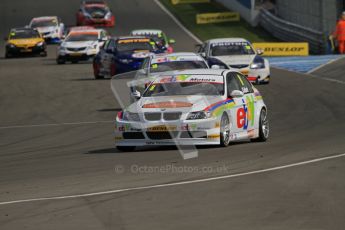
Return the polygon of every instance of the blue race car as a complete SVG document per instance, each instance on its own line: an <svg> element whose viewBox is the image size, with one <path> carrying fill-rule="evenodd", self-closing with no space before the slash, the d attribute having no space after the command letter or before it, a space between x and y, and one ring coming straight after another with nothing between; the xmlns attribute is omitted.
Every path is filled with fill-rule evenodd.
<svg viewBox="0 0 345 230"><path fill-rule="evenodd" d="M100 51L95 57L93 61L93 65L94 75L96 79L113 76L116 74L132 71L136 70L140 68L144 59L148 57L151 53L160 53L164 52L157 48L156 44L152 39L144 37L138 36L132 36L126 37L112 38L108 40Z"/></svg>

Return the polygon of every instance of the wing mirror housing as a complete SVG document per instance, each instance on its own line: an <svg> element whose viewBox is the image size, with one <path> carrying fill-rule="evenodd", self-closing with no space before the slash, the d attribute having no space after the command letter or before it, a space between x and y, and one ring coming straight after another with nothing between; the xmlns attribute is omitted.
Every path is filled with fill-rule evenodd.
<svg viewBox="0 0 345 230"><path fill-rule="evenodd" d="M235 98L243 97L244 95L244 93L242 91L238 90L234 90L230 93L230 97Z"/></svg>

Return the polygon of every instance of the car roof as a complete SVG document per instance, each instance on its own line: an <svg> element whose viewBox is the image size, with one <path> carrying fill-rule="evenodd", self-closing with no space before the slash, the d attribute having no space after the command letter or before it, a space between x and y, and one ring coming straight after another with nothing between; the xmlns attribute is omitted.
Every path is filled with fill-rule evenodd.
<svg viewBox="0 0 345 230"><path fill-rule="evenodd" d="M54 19L58 19L58 17L56 16L43 16L39 17L35 17L31 20L47 20Z"/></svg>
<svg viewBox="0 0 345 230"><path fill-rule="evenodd" d="M228 72L228 70L220 69L191 69L189 70L177 70L168 72L170 76L171 75L206 75L223 76L224 71L225 72ZM161 74L164 75L164 74L165 73Z"/></svg>
<svg viewBox="0 0 345 230"><path fill-rule="evenodd" d="M147 39L151 40L150 38L143 36L119 36L121 37L116 37L112 39L119 40L125 40L129 39L127 40L132 39Z"/></svg>
<svg viewBox="0 0 345 230"><path fill-rule="evenodd" d="M153 54L152 57L152 62L157 61L157 59L169 58L169 57L186 58L191 58L196 57L194 58L201 61L204 60L201 56L195 53L191 52L176 52L174 53L169 53ZM172 61L174 61L174 59L169 60Z"/></svg>
<svg viewBox="0 0 345 230"><path fill-rule="evenodd" d="M91 26L74 26L67 28L71 31L78 31L76 30L82 31L80 30L84 31L85 30L96 29L95 27Z"/></svg>
<svg viewBox="0 0 345 230"><path fill-rule="evenodd" d="M143 34L158 34L162 33L162 30L156 29L137 29L139 30L135 30L131 31L131 34L140 34L138 35Z"/></svg>
<svg viewBox="0 0 345 230"><path fill-rule="evenodd" d="M73 30L68 33L71 34L77 34L92 33L99 33L103 30L101 29L88 29L86 30Z"/></svg>
<svg viewBox="0 0 345 230"><path fill-rule="evenodd" d="M25 27L16 27L18 28L13 28L9 31L21 31L25 30L32 31L37 31L37 29Z"/></svg>
<svg viewBox="0 0 345 230"><path fill-rule="evenodd" d="M243 38L218 38L216 39L211 39L206 42L210 43L214 43L229 42L249 42L249 41Z"/></svg>

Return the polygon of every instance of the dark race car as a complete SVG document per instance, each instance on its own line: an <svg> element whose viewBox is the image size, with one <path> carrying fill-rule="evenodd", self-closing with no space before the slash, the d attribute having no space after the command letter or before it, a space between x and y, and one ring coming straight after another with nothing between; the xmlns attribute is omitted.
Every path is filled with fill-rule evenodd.
<svg viewBox="0 0 345 230"><path fill-rule="evenodd" d="M115 18L112 12L105 1L95 0L91 0L93 1L83 1L81 4L79 11L78 11L76 16L77 20L77 24L78 26L87 25L97 26L112 27L115 25Z"/></svg>
<svg viewBox="0 0 345 230"><path fill-rule="evenodd" d="M130 37L125 37L113 38L107 41L104 46L101 50L95 57L93 63L94 75L96 79L106 77L110 77L116 74L131 71L136 70L140 68L144 59L148 57L152 53L162 53L161 49L158 49L155 43L152 39L144 37L137 37L134 36Z"/></svg>

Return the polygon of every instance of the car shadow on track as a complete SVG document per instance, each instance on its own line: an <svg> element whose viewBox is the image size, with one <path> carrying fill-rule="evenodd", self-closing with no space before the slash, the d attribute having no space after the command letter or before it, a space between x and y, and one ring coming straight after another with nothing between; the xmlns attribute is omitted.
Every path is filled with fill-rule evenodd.
<svg viewBox="0 0 345 230"><path fill-rule="evenodd" d="M121 108L107 108L103 109L98 109L97 112L118 112L122 110Z"/></svg>
<svg viewBox="0 0 345 230"><path fill-rule="evenodd" d="M105 78L101 79L96 79L92 77L88 78L81 78L71 79L68 81L103 81L108 80L108 81L110 80Z"/></svg>
<svg viewBox="0 0 345 230"><path fill-rule="evenodd" d="M157 152L161 151L162 153L163 151L176 150L177 152L178 148L175 146L139 146L141 147L137 147L135 151L129 152L124 152L120 151L115 148L109 148L101 149L91 150L83 154L112 154L123 153L128 154L132 153L145 152ZM224 147L212 145L203 145L199 146L196 146L197 150L210 149L215 149L224 148ZM245 141L241 141L243 142L232 142L228 148L231 148L231 146L246 144L249 142Z"/></svg>

